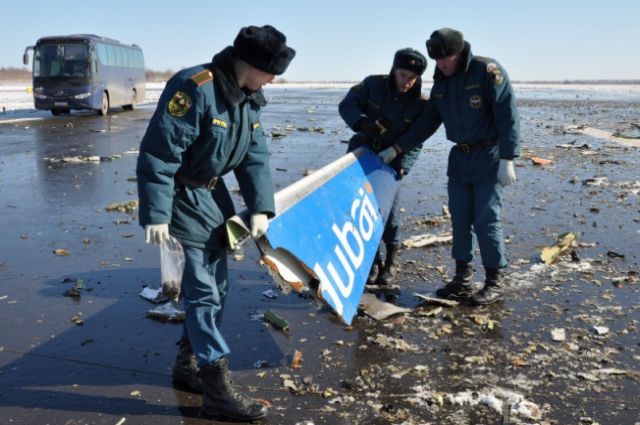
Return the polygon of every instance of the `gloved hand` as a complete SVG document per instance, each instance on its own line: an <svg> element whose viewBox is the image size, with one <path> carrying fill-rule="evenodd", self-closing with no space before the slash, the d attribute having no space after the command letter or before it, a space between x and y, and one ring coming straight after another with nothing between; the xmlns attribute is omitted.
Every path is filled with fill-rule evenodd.
<svg viewBox="0 0 640 425"><path fill-rule="evenodd" d="M382 161L388 164L392 161L397 157L399 153L399 150L394 144L378 153L379 157L383 160Z"/></svg>
<svg viewBox="0 0 640 425"><path fill-rule="evenodd" d="M387 129L378 123L378 122L373 120L369 118L363 118L358 121L354 127L356 130L360 132L367 137L372 138L378 137L380 135Z"/></svg>
<svg viewBox="0 0 640 425"><path fill-rule="evenodd" d="M516 177L514 165L512 160L505 159L501 159L499 165L497 179L499 183L503 186L508 186L516 181Z"/></svg>
<svg viewBox="0 0 640 425"><path fill-rule="evenodd" d="M250 221L250 227L251 225L250 232L251 236L255 239L259 238L267 232L269 226L268 217L264 214L261 213L251 214Z"/></svg>
<svg viewBox="0 0 640 425"><path fill-rule="evenodd" d="M146 243L149 244L160 245L164 241L168 240L170 236L169 233L169 228L168 224L149 224L145 226L146 239Z"/></svg>

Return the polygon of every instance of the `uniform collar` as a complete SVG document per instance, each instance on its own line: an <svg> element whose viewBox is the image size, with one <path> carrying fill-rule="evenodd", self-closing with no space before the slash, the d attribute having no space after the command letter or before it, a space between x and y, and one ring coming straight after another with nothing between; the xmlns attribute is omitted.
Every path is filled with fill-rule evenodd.
<svg viewBox="0 0 640 425"><path fill-rule="evenodd" d="M455 73L450 77L452 77L458 74L467 72L473 56L471 52L471 48L469 43L465 41L463 50L462 50L460 59L458 63L458 68ZM434 72L433 80L442 80L448 78L440 70L437 66Z"/></svg>
<svg viewBox="0 0 640 425"><path fill-rule="evenodd" d="M248 92L239 87L237 81L233 65L234 56L233 53L233 47L229 46L215 55L212 60L212 67L214 71L215 78L214 80L218 88L222 93L224 99L230 108L234 108L246 100L250 101L259 106L266 106L266 101L262 89L254 92Z"/></svg>

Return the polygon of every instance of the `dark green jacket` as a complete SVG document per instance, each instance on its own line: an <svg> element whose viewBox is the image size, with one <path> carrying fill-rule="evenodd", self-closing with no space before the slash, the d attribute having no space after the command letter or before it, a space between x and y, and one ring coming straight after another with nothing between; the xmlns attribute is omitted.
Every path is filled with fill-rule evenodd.
<svg viewBox="0 0 640 425"><path fill-rule="evenodd" d="M260 123L260 110L266 103L262 91L248 94L238 87L233 68L233 48L229 47L215 55L211 64L201 65L180 71L168 81L141 143L137 166L138 188L140 202L139 225L170 223L170 233L187 245L217 249L226 247L224 222L235 213L232 199L221 177L212 191L179 182L173 178L178 171L201 181L223 176L233 170L239 183L249 213L262 212L273 217L275 209L273 189L265 135Z"/></svg>
<svg viewBox="0 0 640 425"><path fill-rule="evenodd" d="M399 93L395 88L393 78L388 75L373 75L367 77L360 83L350 89L345 97L339 104L339 113L348 126L355 131L354 126L361 118L366 117L374 120L383 119L391 124L388 131L384 133L377 138L380 143L373 144L371 140L367 140L362 133L357 132L350 141L348 150L351 151L360 146L366 146L377 152L394 144L396 140L413 122L421 113L426 101L421 95L421 80L417 81L410 91L406 93ZM422 143L419 144L394 160L390 165L398 171L402 170L404 174L408 173L418 157L422 147Z"/></svg>
<svg viewBox="0 0 640 425"><path fill-rule="evenodd" d="M447 139L458 144L473 144L493 139L497 141L496 159L512 159L520 155L520 136L519 117L515 96L507 74L500 64L493 59L473 56L469 44L465 42L459 68L453 76L446 77L437 67L434 76L434 83L428 103L419 119L396 143L404 150L409 150L421 143L433 134L442 122L445 126Z"/></svg>

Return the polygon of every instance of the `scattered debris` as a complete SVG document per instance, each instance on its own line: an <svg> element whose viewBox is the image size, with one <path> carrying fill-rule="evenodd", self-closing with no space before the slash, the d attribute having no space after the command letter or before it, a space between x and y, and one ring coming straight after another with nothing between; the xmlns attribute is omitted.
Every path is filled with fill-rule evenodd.
<svg viewBox="0 0 640 425"><path fill-rule="evenodd" d="M176 308L172 302L168 302L146 312L146 317L147 317L164 322L178 323L182 323L185 318L185 312Z"/></svg>
<svg viewBox="0 0 640 425"><path fill-rule="evenodd" d="M362 295L360 302L360 307L364 313L378 321L384 320L394 315L407 313L412 311L411 309L399 307L393 304L379 300L374 294L366 293Z"/></svg>
<svg viewBox="0 0 640 425"><path fill-rule="evenodd" d="M542 166L543 165L549 165L555 163L555 161L551 159L544 158L535 156L530 157L530 158L533 164L536 165Z"/></svg>
<svg viewBox="0 0 640 425"><path fill-rule="evenodd" d="M270 310L267 310L264 314L264 320L271 324L278 329L282 331L286 334L288 334L290 329L290 325L286 320Z"/></svg>
<svg viewBox="0 0 640 425"><path fill-rule="evenodd" d="M409 248L416 248L435 245L442 244L447 244L452 242L452 233L447 233L439 235L435 235L426 233L428 234L424 234L412 236L402 242L404 247Z"/></svg>
<svg viewBox="0 0 640 425"><path fill-rule="evenodd" d="M70 253L69 249L65 248L57 248L53 250L53 253L57 256L69 256L70 254Z"/></svg>
<svg viewBox="0 0 640 425"><path fill-rule="evenodd" d="M542 261L545 265L550 265L558 255L567 250L575 239L576 238L574 234L569 232L559 235L556 241L552 246L544 247L541 252L540 257Z"/></svg>
<svg viewBox="0 0 640 425"><path fill-rule="evenodd" d="M454 307L460 304L458 301L431 297L420 294L415 292L411 294L419 299L424 303L440 305L448 307Z"/></svg>
<svg viewBox="0 0 640 425"><path fill-rule="evenodd" d="M119 202L108 204L104 209L109 212L117 212L128 213L130 214L135 212L138 208L138 200L133 200L125 202L117 203Z"/></svg>
<svg viewBox="0 0 640 425"><path fill-rule="evenodd" d="M295 350L291 363L290 367L293 369L298 369L302 367L302 351L298 350Z"/></svg>
<svg viewBox="0 0 640 425"><path fill-rule="evenodd" d="M563 328L555 328L551 330L551 336L553 341L562 342L560 341L565 341L566 335L565 329Z"/></svg>

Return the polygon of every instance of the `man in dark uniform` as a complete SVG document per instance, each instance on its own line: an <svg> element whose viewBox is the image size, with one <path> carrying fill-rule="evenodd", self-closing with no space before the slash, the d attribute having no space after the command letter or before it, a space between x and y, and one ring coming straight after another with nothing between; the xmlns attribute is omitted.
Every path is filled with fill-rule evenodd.
<svg viewBox="0 0 640 425"><path fill-rule="evenodd" d="M260 111L266 103L262 87L284 72L295 55L295 51L286 45L286 37L273 27L266 25L262 27L250 26L241 29L233 44L214 56L212 62L180 71L168 81L142 141L137 166L138 186L140 202L140 224L145 227L147 243L160 244L171 235L182 243L185 255L185 267L182 284L186 316L183 336L173 373L174 380L203 391L203 415L208 416L222 416L242 422L264 417L268 411L264 405L236 391L229 377L227 356L229 349L220 331L223 307L228 288L228 278L226 254L225 220L235 214L233 203L222 176L233 170L250 215L251 236L257 238L266 232L269 218L275 214L274 196L265 135L260 122Z"/></svg>
<svg viewBox="0 0 640 425"><path fill-rule="evenodd" d="M387 163L398 154L422 142L436 131L440 124L444 123L447 138L456 144L450 151L448 169L448 193L453 232L452 255L456 262L455 276L450 283L436 292L438 296L446 298L467 298L472 305L489 304L502 299L504 286L502 270L507 266L500 215L503 187L516 181L513 159L520 155L519 119L515 96L507 74L500 64L492 59L472 55L470 45L459 31L443 28L432 33L426 44L429 56L436 60L437 67L429 101L422 116L393 146L380 154ZM484 285L472 283L473 271L472 262L477 241L486 273Z"/></svg>
<svg viewBox="0 0 640 425"><path fill-rule="evenodd" d="M348 126L356 132L349 142L348 151L364 146L378 153L393 144L398 137L402 134L421 113L427 100L421 95L421 77L427 66L427 59L419 52L409 47L396 52L391 70L388 75L372 75L367 77L359 84L351 88L339 105L339 113ZM382 238L386 247L386 256L383 264L379 249L366 283L371 284L378 282L383 285L390 285L396 277L398 264L398 255L401 239L400 230L401 224L399 194L399 190L395 196ZM408 173L418 157L422 146L421 144L391 162L391 166L396 170L398 180Z"/></svg>

